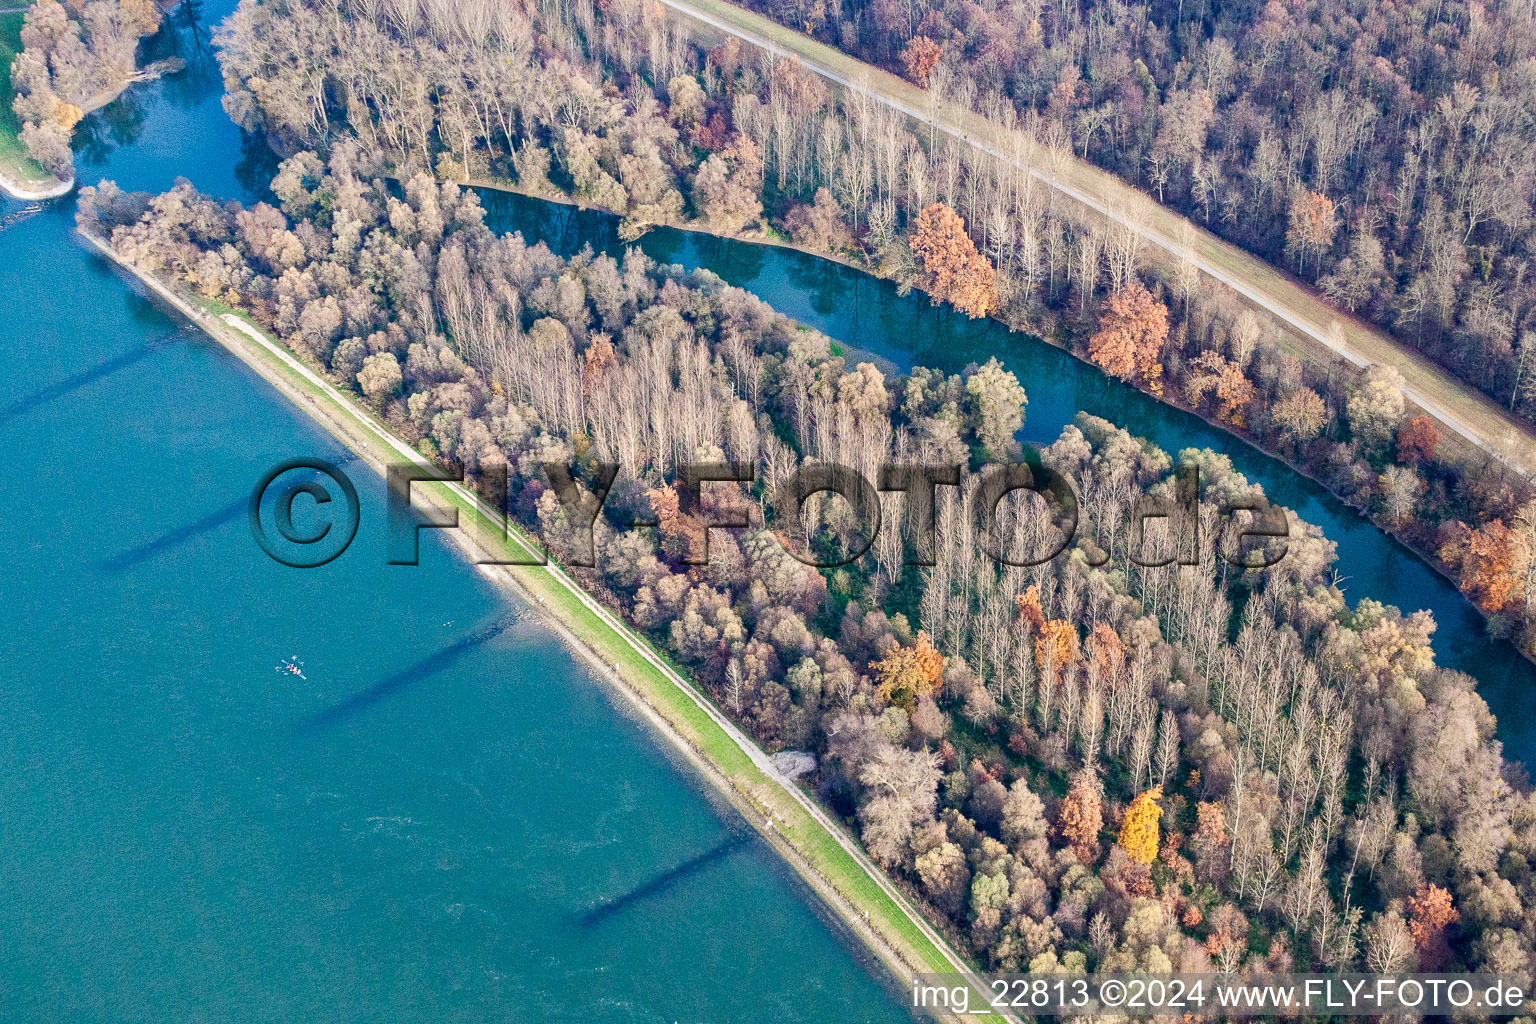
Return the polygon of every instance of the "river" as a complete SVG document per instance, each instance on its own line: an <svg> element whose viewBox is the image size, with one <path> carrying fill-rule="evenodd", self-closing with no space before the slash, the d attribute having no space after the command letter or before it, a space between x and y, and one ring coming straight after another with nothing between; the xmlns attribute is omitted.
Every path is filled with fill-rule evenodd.
<svg viewBox="0 0 1536 1024"><path fill-rule="evenodd" d="M1310 479L1197 416L1158 401L1043 342L990 320L972 320L915 292L901 297L892 283L795 250L670 229L654 229L638 243L655 260L711 270L730 283L752 291L780 311L858 349L875 354L904 369L918 364L954 372L995 355L1022 381L1029 399L1021 439L1038 445L1054 441L1080 410L1102 416L1173 454L1184 448L1208 448L1228 455L1236 469L1337 544L1341 586L1351 604L1369 597L1406 611L1430 609L1439 627L1432 641L1440 664L1477 677L1478 689L1495 714L1507 757L1536 764L1536 720L1523 703L1536 689L1536 668L1508 642L1489 639L1481 613L1420 557ZM519 230L567 254L586 244L614 253L623 252L615 217L508 193L484 191L489 224L501 231Z"/></svg>
<svg viewBox="0 0 1536 1024"><path fill-rule="evenodd" d="M0 587L12 610L0 624L0 1019L26 1021L487 1021L895 1021L907 1018L888 980L769 849L546 631L427 532L421 567L385 567L380 483L353 467L363 497L362 532L346 556L318 570L286 570L259 553L242 519L245 494L266 468L293 455L344 456L333 441L233 358L148 302L71 237L72 201L0 231L0 436L14 459L0 486L9 525L0 537ZM1104 415L1165 448L1212 447L1338 543L1346 594L1435 612L1441 662L1477 676L1511 755L1532 760L1536 726L1517 704L1534 675L1509 645L1487 641L1478 614L1420 559L1283 464L1028 337L960 316L851 270L787 250L658 229L641 242L658 259L708 268L841 341L905 365L959 366L997 354L1029 390L1027 440L1050 441L1080 408ZM79 179L160 191L182 174L211 194L249 200L270 176L271 155L247 146L222 112L217 67L180 32L189 71L135 90L82 124ZM583 244L618 249L611 218L520 197L487 195L492 222L569 251ZM273 672L283 657L304 658L308 680Z"/></svg>
<svg viewBox="0 0 1536 1024"><path fill-rule="evenodd" d="M362 531L344 557L313 571L282 568L257 550L245 521L245 496L268 467L293 456L345 457L338 444L233 357L145 299L72 237L72 200L0 229L0 436L13 461L0 482L0 594L0 949L0 1019L9 1022L544 1022L909 1021L893 983L770 848L546 629L426 531L419 568L385 565L382 483L354 462L349 468L362 496ZM160 191L182 174L207 192L248 199L269 168L221 112L217 68L197 59L189 72L133 91L85 123L79 178ZM304 660L307 680L274 671L290 655Z"/></svg>

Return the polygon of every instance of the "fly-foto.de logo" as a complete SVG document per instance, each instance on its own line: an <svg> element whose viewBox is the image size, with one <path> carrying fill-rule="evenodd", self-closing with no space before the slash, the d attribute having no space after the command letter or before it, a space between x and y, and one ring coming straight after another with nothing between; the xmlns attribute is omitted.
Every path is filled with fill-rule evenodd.
<svg viewBox="0 0 1536 1024"><path fill-rule="evenodd" d="M865 556L887 528L906 534L904 565L931 566L935 561L941 488L956 489L977 546L993 561L1018 568L1039 565L1065 554L1079 538L1080 504L1070 479L1047 466L1018 463L990 465L972 473L957 465L884 464L873 479L848 466L820 462L802 464L778 483L758 490L769 512L764 521L788 554L817 569L843 567ZM710 531L752 527L746 504L708 500L717 487L740 494L759 484L753 463L714 461L681 464L667 486L677 499L676 511L665 517L607 507L621 470L616 463L547 463L523 486L554 495L563 526L553 555L565 565L595 567L599 516L615 531L667 528L677 541L678 561L687 565L708 565ZM293 459L263 475L249 497L251 531L264 552L284 565L310 569L334 561L356 538L361 512L356 486L339 467L322 459ZM512 481L504 465L488 467L473 478L474 494L466 487L464 474L404 463L386 468L387 562L393 565L418 565L420 530L458 528L459 508L423 506L416 501L412 485L427 482L451 485L494 517L511 518ZM1202 513L1198 464L1181 463L1164 493L1141 496L1131 507L1124 535L1124 557L1136 566L1197 565L1201 559ZM1217 501L1214 508L1224 540L1215 553L1227 563L1247 570L1274 566L1287 554L1289 527L1286 511L1255 495ZM1034 495L1033 514L1044 516L1049 526L1028 550L1016 550L1004 504L1025 494ZM806 517L821 518L810 506L820 495L822 504L840 498L841 543L813 545ZM1111 556L1086 534L1079 545L1089 565L1104 565ZM883 523L882 494L899 495L900 524ZM481 561L509 565L546 564L543 552L524 552L520 557Z"/></svg>

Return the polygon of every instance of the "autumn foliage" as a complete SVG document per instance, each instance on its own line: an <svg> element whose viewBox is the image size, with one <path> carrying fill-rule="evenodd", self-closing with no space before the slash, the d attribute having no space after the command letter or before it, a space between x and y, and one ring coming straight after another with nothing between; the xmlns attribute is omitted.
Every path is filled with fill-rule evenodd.
<svg viewBox="0 0 1536 1024"><path fill-rule="evenodd" d="M1218 417L1225 422L1241 427L1246 425L1244 411L1257 395L1256 387L1248 379L1239 364L1213 351L1205 351L1194 360L1193 369L1185 385L1185 396L1191 405L1199 406L1209 393L1214 393L1218 403Z"/></svg>
<svg viewBox="0 0 1536 1024"><path fill-rule="evenodd" d="M596 335L584 354L582 373L583 394L591 396L608 369L618 363L617 352L607 335Z"/></svg>
<svg viewBox="0 0 1536 1024"><path fill-rule="evenodd" d="M1302 190L1298 193L1291 206L1287 239L1288 245L1296 254L1299 268L1304 269L1307 255L1320 254L1333 244L1338 225L1334 203L1320 192Z"/></svg>
<svg viewBox="0 0 1536 1024"><path fill-rule="evenodd" d="M1067 795L1062 801L1058 815L1057 828L1062 839L1070 845L1084 864L1090 864L1097 860L1099 852L1099 834L1102 829L1102 801L1097 780L1090 771L1083 769L1074 776Z"/></svg>
<svg viewBox="0 0 1536 1024"><path fill-rule="evenodd" d="M1442 560L1460 569L1460 584L1462 591L1486 613L1500 612L1515 605L1520 595L1520 576L1518 563L1522 554L1511 530L1500 520L1494 520L1475 530L1470 530L1461 523L1453 539L1441 547L1439 554Z"/></svg>
<svg viewBox="0 0 1536 1024"><path fill-rule="evenodd" d="M1048 667L1057 673L1077 663L1082 658L1079 640L1075 627L1069 622L1062 620L1050 620L1041 627L1035 641L1035 654L1037 666Z"/></svg>
<svg viewBox="0 0 1536 1024"><path fill-rule="evenodd" d="M1439 442L1439 433L1430 417L1420 415L1408 421L1397 433L1397 453L1399 462L1410 465L1426 461L1432 457Z"/></svg>
<svg viewBox="0 0 1536 1024"><path fill-rule="evenodd" d="M1444 934L1447 927L1459 920L1460 915L1454 906L1450 891L1433 884L1423 884L1407 904L1410 912L1409 930L1420 952L1422 969L1432 969L1443 963L1449 952Z"/></svg>
<svg viewBox="0 0 1536 1024"><path fill-rule="evenodd" d="M937 650L927 632L919 630L913 646L913 656L927 686L934 687L941 681L945 659Z"/></svg>
<svg viewBox="0 0 1536 1024"><path fill-rule="evenodd" d="M1118 674L1125 664L1126 650L1124 643L1114 629L1105 622L1099 621L1094 624L1087 643L1088 657L1090 670L1102 678L1112 677Z"/></svg>
<svg viewBox="0 0 1536 1024"><path fill-rule="evenodd" d="M1134 861L1144 864L1150 864L1157 858L1159 845L1159 820L1163 812L1157 802L1162 796L1161 787L1155 787L1136 796L1126 811L1118 838L1118 843Z"/></svg>
<svg viewBox="0 0 1536 1024"><path fill-rule="evenodd" d="M1208 924L1209 933L1204 944L1205 951L1216 961L1219 970L1229 971L1235 968L1247 947L1248 920L1232 903L1225 903L1215 908L1210 917Z"/></svg>
<svg viewBox="0 0 1536 1024"><path fill-rule="evenodd" d="M909 79L921 88L927 87L930 76L942 57L942 48L928 36L918 35L912 39L899 55Z"/></svg>
<svg viewBox="0 0 1536 1024"><path fill-rule="evenodd" d="M1212 850L1225 846L1229 841L1230 837L1226 827L1225 816L1220 804L1215 802L1201 802L1196 805L1197 819L1197 827L1194 841L1197 848Z"/></svg>
<svg viewBox="0 0 1536 1024"><path fill-rule="evenodd" d="M1155 299L1139 281L1134 281L1106 301L1100 316L1099 331L1090 338L1088 349L1090 359L1106 372L1123 379L1138 377L1155 392L1161 392L1160 381L1163 371L1160 355L1169 333L1168 307Z"/></svg>
<svg viewBox="0 0 1536 1024"><path fill-rule="evenodd" d="M896 647L883 659L871 664L878 680L877 697L911 711L919 699L932 693L941 681L944 661L926 633L920 631L913 645Z"/></svg>
<svg viewBox="0 0 1536 1024"><path fill-rule="evenodd" d="M1015 603L1018 614L1031 630L1037 632L1045 625L1046 619L1039 598L1039 585L1030 585L1024 592L1015 596Z"/></svg>
<svg viewBox="0 0 1536 1024"><path fill-rule="evenodd" d="M646 491L645 494L660 529L664 549L669 555L688 561L697 561L703 557L703 540L705 533L702 522L695 516L682 511L679 495L674 485L666 484Z"/></svg>
<svg viewBox="0 0 1536 1024"><path fill-rule="evenodd" d="M64 131L68 132L72 130L84 116L82 109L74 104L60 101L53 107L53 119Z"/></svg>
<svg viewBox="0 0 1536 1024"><path fill-rule="evenodd" d="M929 281L928 288L935 298L948 301L974 319L986 315L992 304L995 272L990 262L976 248L966 231L963 219L943 203L934 203L919 213L909 247L921 260Z"/></svg>

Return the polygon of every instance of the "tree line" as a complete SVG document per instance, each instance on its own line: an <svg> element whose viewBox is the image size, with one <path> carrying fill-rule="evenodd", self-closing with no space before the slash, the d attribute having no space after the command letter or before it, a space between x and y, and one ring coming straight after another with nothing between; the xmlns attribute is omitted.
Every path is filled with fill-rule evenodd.
<svg viewBox="0 0 1536 1024"><path fill-rule="evenodd" d="M1259 493L1214 451L1163 452L1087 414L1038 455L1079 494L1084 522L1070 551L1039 566L1002 565L984 554L962 492L940 489L936 550L918 567L898 494L886 496L885 528L863 559L821 571L791 557L775 533L822 553L858 549L862 524L846 503L828 496L793 523L772 503L777 484L805 462L967 464L1013 459L1028 396L996 360L954 375L919 368L899 378L834 355L830 341L708 273L657 265L643 254L554 256L543 245L490 231L474 192L419 172L394 185L381 152L352 140L284 160L270 188L278 205L219 203L182 182L163 196L122 192L109 182L82 191L78 222L132 264L201 300L241 310L341 386L352 389L425 454L483 484L510 477L510 511L564 554L586 533L548 484L544 464L571 465L579 494L592 495L598 463L622 466L595 527L595 567L575 570L584 585L688 667L711 697L768 748L816 752L815 790L961 947L1004 970L1442 969L1529 973L1536 925L1536 800L1518 768L1503 762L1492 719L1469 677L1435 666L1430 615L1344 600L1332 577L1333 544L1289 512L1288 555L1270 568L1243 570L1220 557L1236 539L1219 512ZM1200 466L1198 565L1178 565L1171 525L1132 526L1141 502L1169 495L1183 463ZM1043 502L1021 494L1007 503L993 540L1023 554L1050 544L1055 527ZM681 461L750 462L754 484L712 483L696 505L675 484ZM704 518L748 524L710 534L708 563L697 564ZM936 246L958 245L935 215ZM1144 317L1139 298L1121 312Z"/></svg>
<svg viewBox="0 0 1536 1024"><path fill-rule="evenodd" d="M1383 6L1341 2L1218 4L1205 0L1156 0L1043 4L1035 0L1008 0L980 5L952 0L757 0L748 6L998 117L1023 121L1243 247L1301 275L1341 308L1366 316L1525 418L1536 418L1536 286L1530 273L1536 249L1535 172L1529 156L1536 143L1536 24L1531 3L1484 4L1470 0L1415 0Z"/></svg>
<svg viewBox="0 0 1536 1024"><path fill-rule="evenodd" d="M686 223L724 234L786 235L804 248L837 256L978 315L1061 339L1106 371L1209 416L1299 463L1338 494L1443 563L1487 615L1493 630L1536 652L1536 535L1531 484L1495 465L1467 464L1441 448L1432 422L1409 415L1394 371L1304 364L1284 353L1273 324L1231 304L1189 264L1154 278L1135 230L1085 217L1021 169L912 122L860 94L838 95L795 63L745 48L733 38L704 53L653 6L623 0L599 9L588 0L554 0L528 7L434 0L244 0L219 35L229 111L238 123L289 150L353 136L388 156L397 174L428 167L446 179L503 181L534 194L562 193L618 213L627 239L658 223ZM1306 238L1334 214L1310 199L1294 220ZM1022 124L1049 148L1056 136L1048 117ZM996 96L982 105L1004 122L1022 123ZM967 96L967 84L933 82L934 90Z"/></svg>

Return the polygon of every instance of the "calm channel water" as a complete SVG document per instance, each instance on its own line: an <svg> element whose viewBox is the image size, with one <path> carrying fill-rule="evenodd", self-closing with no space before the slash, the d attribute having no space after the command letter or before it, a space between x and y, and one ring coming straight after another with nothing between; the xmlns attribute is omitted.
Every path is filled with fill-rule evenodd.
<svg viewBox="0 0 1536 1024"><path fill-rule="evenodd" d="M66 201L0 232L0 439L15 463L0 482L0 594L0 937L0 1021L902 1021L898 995L795 878L548 633L426 532L420 567L385 567L380 482L352 466L363 499L362 530L349 552L321 570L287 570L259 554L242 519L245 494L263 471L289 456L345 457L333 441L233 358L157 309L70 237L73 203ZM895 361L953 368L998 354L1030 391L1026 438L1046 442L1081 408L1107 416L1166 448L1213 447L1337 542L1348 594L1435 612L1441 661L1477 675L1511 753L1530 761L1536 732L1521 703L1533 674L1507 645L1487 642L1477 614L1421 561L1282 464L1029 338L960 317L846 269L793 252L658 230L642 243L656 258L709 268L842 341ZM246 147L220 108L218 71L182 32L188 72L134 91L83 125L79 178L163 191L181 174L206 192L249 200L270 175L271 156ZM547 240L555 249L618 248L611 219L517 197L488 196L494 224ZM305 659L308 681L273 672L291 654Z"/></svg>
<svg viewBox="0 0 1536 1024"><path fill-rule="evenodd" d="M160 311L72 238L72 200L0 231L0 439L13 464L0 481L0 595L0 1022L548 1022L899 1021L909 1019L890 983L766 846L547 632L427 531L419 568L385 566L382 484L354 463L351 474L362 493L362 530L348 553L320 570L284 569L257 551L244 520L244 497L266 469L291 456L345 457L337 444L234 358ZM136 91L88 123L80 179L163 191L181 174L207 192L247 198L266 168L220 111L218 70L207 65ZM273 671L293 654L305 661L307 680Z"/></svg>
<svg viewBox="0 0 1536 1024"><path fill-rule="evenodd" d="M1209 448L1228 455L1239 472L1263 486L1268 496L1317 526L1338 546L1338 568L1350 603L1369 597L1408 611L1430 609L1439 627L1433 643L1441 664L1472 674L1496 716L1507 756L1536 764L1536 721L1527 702L1536 690L1536 669L1508 643L1489 640L1481 615L1456 589L1415 554L1313 482L1233 436L1104 375L1060 350L988 320L971 320L916 293L901 297L890 283L797 251L660 228L641 237L641 248L660 261L710 269L729 282L752 291L780 311L854 347L885 357L902 369L921 364L952 372L995 355L1017 374L1029 398L1022 440L1049 444L1082 409L1104 417L1173 454L1184 448ZM614 217L506 193L485 192L489 223L501 230L520 230L567 254L586 244L615 253L622 252Z"/></svg>

